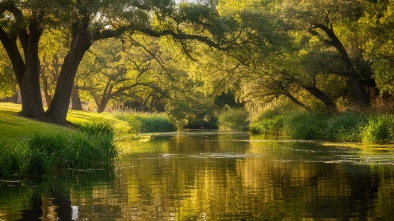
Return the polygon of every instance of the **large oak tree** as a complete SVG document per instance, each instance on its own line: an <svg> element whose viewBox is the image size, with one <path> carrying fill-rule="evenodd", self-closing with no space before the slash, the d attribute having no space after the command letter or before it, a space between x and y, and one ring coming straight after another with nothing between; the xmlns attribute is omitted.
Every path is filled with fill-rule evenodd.
<svg viewBox="0 0 394 221"><path fill-rule="evenodd" d="M41 1L35 0L26 1L18 0L6 0L0 2L0 13L2 17L0 21L0 39L11 61L22 96L22 116L48 121L59 124L65 124L71 94L74 80L78 67L84 55L95 41L118 36L125 32L133 33L138 32L157 37L169 35L182 40L189 39L202 41L215 47L220 46L208 38L209 35L196 35L180 32L181 28L194 22L199 28L216 31L218 26L208 21L217 19L214 8L209 4L185 4L183 8L177 7L174 1L170 0L156 1L158 0L140 1L112 0L45 0ZM45 113L43 109L39 81L40 72L39 45L41 35L45 29L62 29L69 43L69 50L62 65L52 102Z"/></svg>

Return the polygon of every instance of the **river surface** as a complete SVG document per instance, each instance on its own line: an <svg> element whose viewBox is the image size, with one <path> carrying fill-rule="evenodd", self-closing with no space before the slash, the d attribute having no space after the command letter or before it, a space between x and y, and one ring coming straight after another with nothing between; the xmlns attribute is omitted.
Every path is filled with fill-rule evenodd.
<svg viewBox="0 0 394 221"><path fill-rule="evenodd" d="M42 177L36 180L20 181L0 181L0 220L125 220L394 220L394 147L350 147L343 144L326 146L315 142L287 141L273 141L252 137L246 133L187 131L189 132L153 135L150 141L143 140L120 143L124 151L112 171L89 170L85 171L67 171L56 176Z"/></svg>

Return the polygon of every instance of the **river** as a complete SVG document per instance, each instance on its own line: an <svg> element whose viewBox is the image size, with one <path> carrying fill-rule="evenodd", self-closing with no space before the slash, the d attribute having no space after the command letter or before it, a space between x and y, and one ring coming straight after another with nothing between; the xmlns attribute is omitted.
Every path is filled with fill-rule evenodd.
<svg viewBox="0 0 394 221"><path fill-rule="evenodd" d="M207 131L186 131L181 133L154 134L149 141L145 140L121 142L122 154L111 171L90 170L82 171L67 171L56 176L38 178L33 180L11 182L7 181L0 181L0 220L131 220L392 220L394 216L394 147L363 147L355 145L341 144L327 146L317 142L309 142L282 140L266 140L243 133Z"/></svg>

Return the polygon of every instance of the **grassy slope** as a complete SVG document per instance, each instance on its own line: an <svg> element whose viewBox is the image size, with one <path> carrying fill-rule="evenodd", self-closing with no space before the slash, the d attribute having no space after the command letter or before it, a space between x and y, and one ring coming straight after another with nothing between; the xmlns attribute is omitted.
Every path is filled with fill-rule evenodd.
<svg viewBox="0 0 394 221"><path fill-rule="evenodd" d="M36 133L43 133L47 134L56 133L66 133L73 132L72 129L52 124L37 121L22 117L17 114L21 109L21 105L17 104L9 103L4 103L0 102L0 138L8 137L9 138L21 138L28 137ZM98 114L93 112L89 112L77 111L70 110L66 119L74 123L80 123L87 122L95 118L105 118L117 122L117 120L113 118L113 116L109 114Z"/></svg>

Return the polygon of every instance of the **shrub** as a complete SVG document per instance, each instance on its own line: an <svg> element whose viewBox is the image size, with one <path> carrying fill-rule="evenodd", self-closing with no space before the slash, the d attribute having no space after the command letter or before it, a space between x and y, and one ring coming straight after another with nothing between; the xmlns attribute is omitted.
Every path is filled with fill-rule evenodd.
<svg viewBox="0 0 394 221"><path fill-rule="evenodd" d="M148 114L150 115L137 114L133 115L129 114L121 114L116 116L118 119L123 120L127 122L130 128L129 133L133 133L135 134L139 133L160 132L165 132L174 131L176 130L176 126L168 119L168 117L162 114Z"/></svg>
<svg viewBox="0 0 394 221"><path fill-rule="evenodd" d="M172 123L170 121L166 116L162 115L157 115L145 116L139 115L135 118L141 122L141 132L143 133L156 132L163 132L176 131L176 126Z"/></svg>
<svg viewBox="0 0 394 221"><path fill-rule="evenodd" d="M361 142L361 133L364 126L366 122L366 115L361 114L353 112L348 111L344 113L336 116L329 119L326 131L326 139L334 141L349 142Z"/></svg>
<svg viewBox="0 0 394 221"><path fill-rule="evenodd" d="M255 122L250 125L250 130L252 134L261 134L265 136L276 136L280 135L282 130L283 130L283 119L284 119L282 115L278 115L274 116L270 116L266 118L259 117L259 120Z"/></svg>
<svg viewBox="0 0 394 221"><path fill-rule="evenodd" d="M315 140L324 139L325 137L324 131L327 126L327 116L323 115L306 112L298 112L284 117L284 129L287 135L291 137L296 139Z"/></svg>
<svg viewBox="0 0 394 221"><path fill-rule="evenodd" d="M372 116L369 118L367 123L362 132L362 143L388 143L393 141L393 119L392 115L391 117L386 115L383 115L379 116Z"/></svg>
<svg viewBox="0 0 394 221"><path fill-rule="evenodd" d="M245 110L241 109L229 109L226 111L221 113L218 118L220 128L225 129L236 130L243 131L248 130L249 126L248 114Z"/></svg>

